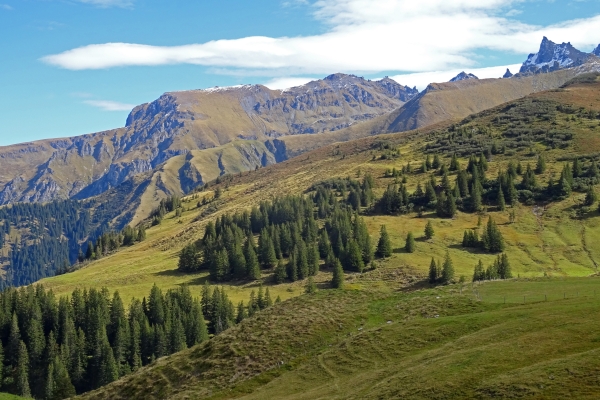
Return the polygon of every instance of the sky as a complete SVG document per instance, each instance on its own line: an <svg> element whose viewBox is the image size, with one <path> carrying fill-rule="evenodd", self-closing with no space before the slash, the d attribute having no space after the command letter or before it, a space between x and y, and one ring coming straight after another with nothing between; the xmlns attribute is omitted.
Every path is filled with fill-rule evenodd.
<svg viewBox="0 0 600 400"><path fill-rule="evenodd" d="M165 92L244 84L264 84L274 89L283 89L338 72L352 73L372 80L388 76L402 84L423 89L428 83L447 81L464 69L482 78L501 76L508 66L514 72L530 53L536 52L543 35L556 42L569 41L580 50L589 52L600 43L600 0L252 0L163 0L0 0L0 145L96 132L123 126L130 110L136 105L152 101Z"/></svg>

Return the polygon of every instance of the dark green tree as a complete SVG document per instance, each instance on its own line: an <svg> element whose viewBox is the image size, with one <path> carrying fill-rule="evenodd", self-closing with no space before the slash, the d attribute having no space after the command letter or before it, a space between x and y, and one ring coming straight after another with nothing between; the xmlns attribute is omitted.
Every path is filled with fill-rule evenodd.
<svg viewBox="0 0 600 400"><path fill-rule="evenodd" d="M434 235L434 229L430 219L428 221L425 227L424 234L426 239L432 239Z"/></svg>
<svg viewBox="0 0 600 400"><path fill-rule="evenodd" d="M454 278L454 269L453 264L448 251L446 251L446 253L444 261L442 268L441 277L442 282L445 284L451 283Z"/></svg>
<svg viewBox="0 0 600 400"><path fill-rule="evenodd" d="M333 274L331 284L333 288L339 289L343 288L344 284L344 272L342 268L342 266L339 260L335 260L333 268Z"/></svg>
<svg viewBox="0 0 600 400"><path fill-rule="evenodd" d="M380 237L377 246L376 255L380 258L386 258L392 256L392 248L390 239L386 229L386 225L382 225L380 229Z"/></svg>
<svg viewBox="0 0 600 400"><path fill-rule="evenodd" d="M437 282L439 274L437 267L437 265L433 257L432 258L429 269L429 283L434 284Z"/></svg>

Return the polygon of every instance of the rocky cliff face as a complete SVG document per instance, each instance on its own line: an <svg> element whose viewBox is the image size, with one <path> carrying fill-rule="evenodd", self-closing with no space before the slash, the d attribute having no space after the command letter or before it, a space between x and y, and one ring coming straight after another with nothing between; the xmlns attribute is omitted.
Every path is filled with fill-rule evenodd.
<svg viewBox="0 0 600 400"><path fill-rule="evenodd" d="M538 53L530 54L527 59L523 64L519 72L522 74L531 74L552 72L557 70L579 66L588 61L592 55L587 53L582 52L573 47L570 42L568 43L557 44L553 42L546 37L544 37L541 43Z"/></svg>
<svg viewBox="0 0 600 400"><path fill-rule="evenodd" d="M166 93L157 100L134 108L128 117L124 128L70 138L34 142L0 148L0 205L16 202L46 201L66 197L86 198L110 190L135 175L152 171L173 157L184 156L192 151L219 147L238 139L259 141L274 146L272 139L289 135L311 134L339 130L390 112L416 96L419 91L401 85L388 78L378 81L371 81L351 75L335 74L302 86L282 91L274 91L260 85ZM279 161L285 158L279 151L268 152ZM189 189L197 179L193 179L185 187ZM253 160L247 167L255 166Z"/></svg>
<svg viewBox="0 0 600 400"><path fill-rule="evenodd" d="M467 73L463 71L449 81L451 82L455 82L464 80L475 79L479 79L478 77L471 73Z"/></svg>

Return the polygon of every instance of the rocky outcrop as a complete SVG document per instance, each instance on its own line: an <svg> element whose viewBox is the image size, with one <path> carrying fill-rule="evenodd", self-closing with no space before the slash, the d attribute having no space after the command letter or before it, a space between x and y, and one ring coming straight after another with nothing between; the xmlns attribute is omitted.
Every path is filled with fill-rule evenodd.
<svg viewBox="0 0 600 400"><path fill-rule="evenodd" d="M573 47L570 42L568 43L557 44L553 42L544 36L538 52L534 54L530 54L527 59L523 64L519 72L522 74L531 74L546 73L582 65L590 59L591 55L580 51Z"/></svg>
<svg viewBox="0 0 600 400"><path fill-rule="evenodd" d="M505 73L502 77L502 78L507 79L513 77L511 76L515 76L511 73L510 69L507 68L507 69Z"/></svg>

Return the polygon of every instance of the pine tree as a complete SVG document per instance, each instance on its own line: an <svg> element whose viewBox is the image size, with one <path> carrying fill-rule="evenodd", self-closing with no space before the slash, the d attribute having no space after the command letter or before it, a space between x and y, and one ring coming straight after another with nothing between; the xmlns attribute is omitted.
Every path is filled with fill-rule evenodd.
<svg viewBox="0 0 600 400"><path fill-rule="evenodd" d="M434 235L434 229L430 219L429 221L428 219L424 232L425 238L428 240L432 239Z"/></svg>
<svg viewBox="0 0 600 400"><path fill-rule="evenodd" d="M15 389L15 394L19 395L19 396L28 398L31 397L31 392L29 382L29 357L26 345L23 341L19 341L16 366L14 370L13 380Z"/></svg>
<svg viewBox="0 0 600 400"><path fill-rule="evenodd" d="M277 266L274 273L274 279L275 283L280 284L284 282L287 277L287 271L282 259L281 258L278 262Z"/></svg>
<svg viewBox="0 0 600 400"><path fill-rule="evenodd" d="M317 246L312 242L307 249L308 262L309 270L309 275L312 276L316 275L318 273L320 266L320 255Z"/></svg>
<svg viewBox="0 0 600 400"><path fill-rule="evenodd" d="M432 164L432 166L434 169L438 169L440 166L441 165L440 160L438 154L435 154L434 157Z"/></svg>
<svg viewBox="0 0 600 400"><path fill-rule="evenodd" d="M304 279L309 276L309 272L308 257L306 245L304 241L300 240L298 247L298 251L297 253L298 257L296 261L297 265L298 275L299 279Z"/></svg>
<svg viewBox="0 0 600 400"><path fill-rule="evenodd" d="M597 196L593 186L590 185L586 193L585 201L585 205L590 206L594 204L597 200Z"/></svg>
<svg viewBox="0 0 600 400"><path fill-rule="evenodd" d="M380 229L380 237L377 246L376 255L380 258L386 258L392 256L392 248L388 233L387 234L386 226L382 225Z"/></svg>
<svg viewBox="0 0 600 400"><path fill-rule="evenodd" d="M252 240L253 240L252 236L249 236L244 247L244 255L246 264L247 274L248 278L252 280L256 280L260 279L261 275L259 262Z"/></svg>
<svg viewBox="0 0 600 400"><path fill-rule="evenodd" d="M407 253L412 253L415 251L416 243L415 245L415 240L413 235L410 231L407 235L405 249Z"/></svg>
<svg viewBox="0 0 600 400"><path fill-rule="evenodd" d="M471 188L471 201L470 199L471 207L471 211L473 212L477 212L481 211L482 207L482 199L480 190L478 182L473 182Z"/></svg>
<svg viewBox="0 0 600 400"><path fill-rule="evenodd" d="M46 400L59 400L73 397L77 394L67 371L59 356L55 356L53 360L48 367L48 372L46 380Z"/></svg>
<svg viewBox="0 0 600 400"><path fill-rule="evenodd" d="M485 272L483 264L481 260L480 259L474 270L473 278L473 282L478 281L485 280Z"/></svg>
<svg viewBox="0 0 600 400"><path fill-rule="evenodd" d="M453 264L448 251L446 251L446 253L444 261L442 268L442 282L445 284L451 283L454 278L454 269Z"/></svg>
<svg viewBox="0 0 600 400"><path fill-rule="evenodd" d="M272 297L271 299L269 288L267 287L265 291L264 300L266 308L267 307L271 307L273 304Z"/></svg>
<svg viewBox="0 0 600 400"><path fill-rule="evenodd" d="M309 276L305 288L305 293L307 294L311 294L316 293L317 289L316 285L312 276Z"/></svg>
<svg viewBox="0 0 600 400"><path fill-rule="evenodd" d="M236 324L238 324L248 317L246 310L246 308L243 301L240 301L238 304L236 316Z"/></svg>
<svg viewBox="0 0 600 400"><path fill-rule="evenodd" d="M333 288L341 289L344 285L344 274L341 263L340 264L339 260L335 260L334 266L333 269L333 274L331 284Z"/></svg>
<svg viewBox="0 0 600 400"><path fill-rule="evenodd" d="M503 191L502 186L499 186L497 198L498 210L501 211L505 211L506 207L506 205Z"/></svg>
<svg viewBox="0 0 600 400"><path fill-rule="evenodd" d="M456 171L460 170L460 164L456 155L456 153L454 153L451 160L450 165L450 171Z"/></svg>
<svg viewBox="0 0 600 400"><path fill-rule="evenodd" d="M99 386L102 386L112 382L118 379L118 369L114 357L113 352L108 341L105 336L105 339L102 344L100 360L100 369Z"/></svg>
<svg viewBox="0 0 600 400"><path fill-rule="evenodd" d="M541 155L539 155L537 161L536 168L535 172L538 174L542 174L545 172L546 168L546 163L544 157Z"/></svg>
<svg viewBox="0 0 600 400"><path fill-rule="evenodd" d="M348 244L348 245L344 259L345 259L345 269L358 272L362 272L364 268L364 264L361 252L357 242L353 239L351 239Z"/></svg>
<svg viewBox="0 0 600 400"><path fill-rule="evenodd" d="M326 259L331 251L332 251L331 245L327 231L324 229L320 231L318 245L320 256L322 259Z"/></svg>
<svg viewBox="0 0 600 400"><path fill-rule="evenodd" d="M429 283L433 284L437 282L438 277L439 273L438 272L436 263L433 257L432 258L429 269Z"/></svg>
<svg viewBox="0 0 600 400"><path fill-rule="evenodd" d="M581 163L579 162L578 158L575 158L573 161L573 165L572 169L573 177L575 178L583 176L583 172Z"/></svg>

